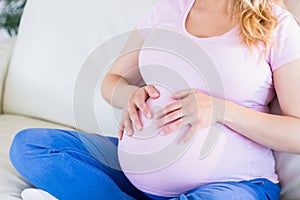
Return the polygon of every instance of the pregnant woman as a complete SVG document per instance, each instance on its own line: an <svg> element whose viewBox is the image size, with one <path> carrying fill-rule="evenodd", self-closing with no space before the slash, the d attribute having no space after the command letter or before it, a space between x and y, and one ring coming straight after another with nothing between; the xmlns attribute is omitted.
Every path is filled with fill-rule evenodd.
<svg viewBox="0 0 300 200"><path fill-rule="evenodd" d="M278 200L280 191L278 178L275 172L275 162L271 149L293 153L300 153L300 62L300 29L292 15L284 9L283 3L279 0L209 0L160 0L157 4L139 23L136 30L128 42L128 46L136 45L136 50L122 54L111 67L102 83L102 95L113 106L123 109L119 130L119 139L90 134L62 130L44 129L27 129L17 134L12 145L10 153L12 163L19 172L36 187L45 190L60 200L89 199L156 199L255 200ZM270 115L269 104L276 93L283 115ZM195 63L193 59L201 61Z"/></svg>

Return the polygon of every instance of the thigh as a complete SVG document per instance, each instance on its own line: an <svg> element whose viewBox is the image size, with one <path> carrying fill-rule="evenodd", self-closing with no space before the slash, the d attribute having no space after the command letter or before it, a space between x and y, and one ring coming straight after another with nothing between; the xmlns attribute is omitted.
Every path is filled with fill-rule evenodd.
<svg viewBox="0 0 300 200"><path fill-rule="evenodd" d="M11 151L12 155L14 151L21 151L18 147L22 147L22 150L20 154L16 154L22 156L18 159L21 159L29 156L37 157L37 155L50 155L54 153L61 153L71 155L71 156L94 166L111 174L121 171L118 160L117 153L118 138L107 137L96 134L91 134L68 130L35 128L20 131L15 137L14 140L14 144L11 146L15 146L18 148L12 148ZM25 154L23 153L28 152Z"/></svg>
<svg viewBox="0 0 300 200"><path fill-rule="evenodd" d="M92 164L97 167L101 171L106 173L120 188L123 191L127 194L137 199L145 200L150 199L146 195L135 187L128 179L123 172L120 166L118 159L118 138L104 136L97 134L93 134L78 132L78 136L77 138L81 141L79 142L83 147L80 148L85 148L88 153L93 159Z"/></svg>
<svg viewBox="0 0 300 200"><path fill-rule="evenodd" d="M102 184L102 188L113 188L117 194L118 187L127 194L138 199L144 199L145 195L134 187L128 180L120 169L117 156L117 147L118 139L106 137L94 134L80 133L75 131L51 129L26 129L17 134L14 139L10 154L12 162L22 175L37 186L47 185L41 188L47 190L49 187L53 191L62 190L61 193L65 193L68 188L74 187L71 192L77 189L86 187L88 189L95 188L94 193ZM66 182L64 189L60 187ZM37 177L36 174L42 174ZM51 188L48 186L52 184ZM57 180L60 184L56 183Z"/></svg>
<svg viewBox="0 0 300 200"><path fill-rule="evenodd" d="M97 167L104 169L108 172L112 169L119 171L121 170L118 163L117 152L117 138L112 138L106 137L94 134L83 133L75 131L67 130L54 129L34 128L26 129L21 131L15 136L12 147L16 147L11 149L11 154L20 156L17 161L24 158L28 158L32 157L32 159L40 157L37 155L49 156L56 153L61 153L70 155L74 158L80 159L80 160ZM14 154L14 151L21 152ZM21 149L17 147L23 147Z"/></svg>
<svg viewBox="0 0 300 200"><path fill-rule="evenodd" d="M278 185L273 183L266 179L256 179L254 180L238 182L226 182L209 184L192 190L186 194L182 194L179 198L174 199L187 200L225 200L223 199L230 200L278 200L279 198L280 189Z"/></svg>

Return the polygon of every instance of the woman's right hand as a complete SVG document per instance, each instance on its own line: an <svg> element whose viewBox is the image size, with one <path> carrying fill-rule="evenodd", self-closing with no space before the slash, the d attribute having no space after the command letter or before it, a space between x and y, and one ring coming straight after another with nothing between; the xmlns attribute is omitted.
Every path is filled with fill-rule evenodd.
<svg viewBox="0 0 300 200"><path fill-rule="evenodd" d="M133 125L139 130L140 130L144 127L143 126L140 120L138 112L140 110L146 117L150 119L152 118L152 114L146 103L147 99L150 98L155 99L159 97L159 93L157 89L153 86L149 85L138 88L132 94L129 99L126 107L124 107L119 127L119 139L122 140L125 129L129 136L132 136L134 133L133 129Z"/></svg>

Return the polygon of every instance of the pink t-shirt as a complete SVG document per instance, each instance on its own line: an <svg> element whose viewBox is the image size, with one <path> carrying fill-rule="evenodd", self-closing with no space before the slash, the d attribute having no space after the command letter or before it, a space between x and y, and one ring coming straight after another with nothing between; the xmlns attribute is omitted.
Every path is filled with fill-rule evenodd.
<svg viewBox="0 0 300 200"><path fill-rule="evenodd" d="M279 19L279 26L274 30L272 43L264 60L264 47L261 43L258 48L250 49L246 46L241 44L241 38L238 25L223 35L209 38L199 38L189 34L185 28L186 18L195 0L160 0L150 12L146 14L137 27L138 29L150 28L154 30L162 29L177 32L183 37L193 42L201 47L205 53L201 52L201 56L207 54L213 63L205 62L209 67L213 67L212 71L216 71L219 76L207 75L211 72L201 72L202 66L196 66L199 71L195 70L195 63L191 63L187 57L177 54L176 45L179 52L186 47L185 39L173 41L172 50L156 48L145 48L141 50L139 62L142 74L146 79L146 83L156 83L147 76L147 66L166 66L176 72L174 76L166 70L155 76L167 79L171 77L181 76L187 83L178 84L178 81L171 81L158 85L162 97L157 102L153 101L148 103L163 106L173 101L169 97L171 92L164 89L164 84L179 85L178 88L185 84L200 91L224 98L243 106L262 112L269 112L269 103L275 96L272 76L272 72L283 65L300 57L300 32L299 27L291 14L277 5L273 5L273 11ZM120 163L126 175L135 186L145 192L156 195L174 197L194 188L209 183L227 181L239 181L260 178L266 178L277 184L278 178L275 172L275 161L271 150L244 137L238 133L221 124L216 125L199 130L193 141L188 144L188 148L182 147L180 155L173 159L168 160L174 149L164 151L165 146L181 146L169 143L177 138L175 133L168 136L156 134L143 138L125 136L119 145L119 157ZM199 153L204 144L206 137L215 127L219 130L210 152L199 157ZM213 81L222 83L222 91L214 91L215 86L209 79L214 79ZM149 35L142 32L146 43ZM183 127L178 134L186 131L188 127ZM197 56L198 52L192 51L191 54ZM145 124L147 123L145 117L141 116ZM132 157L127 153L138 155ZM135 135L140 134L136 131Z"/></svg>

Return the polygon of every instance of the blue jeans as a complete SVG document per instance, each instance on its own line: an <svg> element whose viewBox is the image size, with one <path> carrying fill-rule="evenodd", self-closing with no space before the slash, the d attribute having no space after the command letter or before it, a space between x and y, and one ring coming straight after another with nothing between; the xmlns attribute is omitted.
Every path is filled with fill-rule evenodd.
<svg viewBox="0 0 300 200"><path fill-rule="evenodd" d="M10 151L10 158L12 163L22 176L38 188L45 190L61 200L96 200L101 199L110 200L131 200L135 199L140 200L153 199L157 200L164 199L178 199L183 200L187 199L224 200L278 200L280 191L278 184L274 184L266 179L258 179L249 181L216 183L210 184L196 188L176 198L166 197L160 197L143 193L132 185L121 170L118 162L117 151L118 139L114 138L101 136L97 134L90 134L64 130L50 129L27 129L18 133L14 139Z"/></svg>

